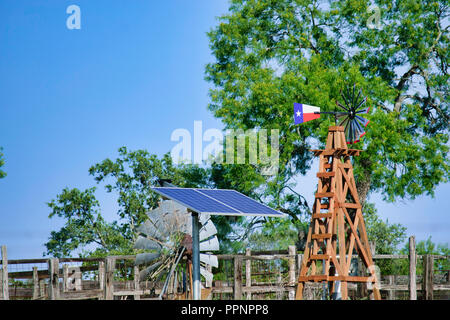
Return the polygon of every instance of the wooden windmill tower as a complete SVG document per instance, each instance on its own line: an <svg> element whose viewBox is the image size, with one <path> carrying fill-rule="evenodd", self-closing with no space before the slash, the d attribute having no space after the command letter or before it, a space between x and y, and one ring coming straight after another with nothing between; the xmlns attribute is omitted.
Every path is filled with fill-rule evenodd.
<svg viewBox="0 0 450 320"><path fill-rule="evenodd" d="M348 299L348 282L363 282L372 284L374 300L381 299L379 290L377 286L377 278L368 240L361 206L356 187L351 160L351 156L358 156L362 150L348 149L347 144L355 142L364 134L363 126L367 126L368 120L357 115L364 112L368 112L368 108L358 110L365 101L357 103L354 94L354 89L349 104L344 96L346 107L340 105L347 112L321 112L308 106L315 115L322 113L331 113L342 119L339 126L333 126L329 127L326 146L324 150L312 150L315 156L319 156L318 188L316 194L302 263L298 279L296 299L303 299L303 291L306 282L320 282L328 284L330 296L337 292L337 284L340 283L340 293L343 300ZM369 274L354 276L349 273L354 250L367 269ZM294 110L297 124L305 121L308 117L302 105L294 104ZM300 110L301 119L297 119Z"/></svg>

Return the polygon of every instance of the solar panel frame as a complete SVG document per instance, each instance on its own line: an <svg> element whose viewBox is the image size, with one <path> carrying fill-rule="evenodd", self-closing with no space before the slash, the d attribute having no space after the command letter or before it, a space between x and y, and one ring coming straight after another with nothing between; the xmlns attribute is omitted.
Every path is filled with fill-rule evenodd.
<svg viewBox="0 0 450 320"><path fill-rule="evenodd" d="M165 197L175 201L193 211L202 214L216 215L233 216L254 216L277 217L286 217L286 215L265 205L260 203L249 197L235 190L229 189L212 189L190 188L168 187L153 187L152 190ZM246 200L251 202L254 207L260 207L262 212L245 212L213 197L209 191L212 191L217 194L227 192ZM186 201L186 199L180 199L180 197L175 197L174 193L163 191L172 189L183 190L192 190L196 192L197 199L207 199L214 201L214 205L218 206L216 208L222 208L221 210L206 210L196 203L192 203L192 201ZM223 205L230 210L223 210ZM184 191L189 193L194 194L189 191Z"/></svg>

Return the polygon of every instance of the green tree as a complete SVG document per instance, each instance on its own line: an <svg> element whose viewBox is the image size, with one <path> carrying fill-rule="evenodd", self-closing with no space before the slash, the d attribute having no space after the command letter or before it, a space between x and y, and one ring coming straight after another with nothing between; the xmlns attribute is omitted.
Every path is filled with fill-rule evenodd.
<svg viewBox="0 0 450 320"><path fill-rule="evenodd" d="M52 211L48 218L57 216L65 220L65 225L58 231L52 231L49 240L45 245L47 249L46 254L58 257L70 256L73 253L78 250L81 255L100 255L113 252L120 253L125 253L131 248L129 239L122 232L123 228L116 222L110 223L106 222L101 215L99 203L96 199L94 195L96 188L92 188L82 191L76 189L69 189L65 188L57 197L56 199L47 204Z"/></svg>
<svg viewBox="0 0 450 320"><path fill-rule="evenodd" d="M4 154L2 152L3 148L1 146L0 148L0 168L5 164L4 158ZM0 169L0 174L0 179L5 177L6 175L6 173Z"/></svg>
<svg viewBox="0 0 450 320"><path fill-rule="evenodd" d="M103 182L107 193L116 193L118 206L117 219L110 223L106 222L101 213L101 206L95 196L96 187L82 191L75 189L66 189L47 205L52 211L48 218L56 216L65 219L65 225L58 231L52 231L49 240L45 245L47 249L46 255L62 256L72 254L78 250L85 255L102 255L116 253L132 253L132 244L135 236L134 228L145 220L147 211L157 206L158 197L150 188L157 185L157 179L163 177L172 178L176 181L181 179L172 163L170 156L166 154L162 159L143 150L129 152L126 148L119 148L119 156L116 160L106 159L90 168L89 173L98 184Z"/></svg>
<svg viewBox="0 0 450 320"><path fill-rule="evenodd" d="M194 187L213 188L227 185L219 168L202 168L196 165L174 165L169 153L160 158L144 150L128 151L126 147L120 147L117 160L106 159L94 165L89 169L89 173L98 184L102 183L108 193L116 194L118 206L117 218L110 223L104 220L101 210L101 205L95 196L96 187L83 190L66 188L47 204L51 210L49 218L57 217L62 218L65 224L60 230L51 232L49 240L45 245L47 250L44 254L58 257L71 255L77 252L82 255L97 256L104 256L108 254L133 254L132 246L135 239L135 228L146 220L146 212L156 207L160 198L150 187L157 186L160 178L171 179L173 184L182 187ZM218 216L213 218L218 230L218 236L224 250L232 247L233 240L227 237L233 229L233 225L239 223L239 219L228 219L224 217Z"/></svg>
<svg viewBox="0 0 450 320"><path fill-rule="evenodd" d="M412 199L424 193L433 196L437 185L448 181L449 174L448 143L448 67L449 57L447 53L448 38L446 20L449 4L445 1L375 1L381 13L378 30L369 28L367 23L371 18L370 1L361 0L349 1L232 0L227 14L219 18L218 25L209 32L210 45L215 61L206 66L206 79L214 86L210 91L211 102L207 108L229 128L246 130L256 128L279 129L280 160L278 176L266 178L259 191L266 202L288 214L301 232L301 215L307 214L308 206L297 206L305 200L293 191L297 178L309 170L312 162L311 145L323 145L328 128L333 119L325 118L298 126L293 125L293 102L299 102L319 106L326 111L333 111L343 88L355 83L368 97L368 105L372 107L368 118L372 121L363 140L354 146L365 151L353 160L360 202L365 203L369 193L380 192L385 200Z"/></svg>

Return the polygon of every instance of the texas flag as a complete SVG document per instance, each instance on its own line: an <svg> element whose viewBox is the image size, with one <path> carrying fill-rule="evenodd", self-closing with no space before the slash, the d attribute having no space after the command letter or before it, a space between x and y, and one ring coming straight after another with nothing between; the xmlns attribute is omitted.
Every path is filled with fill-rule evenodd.
<svg viewBox="0 0 450 320"><path fill-rule="evenodd" d="M299 124L319 118L320 118L320 114L314 114L314 112L320 112L320 108L318 107L307 105L306 104L294 103L294 120L295 124Z"/></svg>

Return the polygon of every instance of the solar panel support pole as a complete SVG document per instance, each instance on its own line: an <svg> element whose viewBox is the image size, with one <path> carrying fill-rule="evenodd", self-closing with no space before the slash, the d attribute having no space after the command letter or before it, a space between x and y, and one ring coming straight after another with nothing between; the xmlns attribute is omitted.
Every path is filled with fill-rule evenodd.
<svg viewBox="0 0 450 320"><path fill-rule="evenodd" d="M193 273L193 300L200 300L201 294L200 271L200 260L199 237L199 220L198 213L192 211L192 251Z"/></svg>

